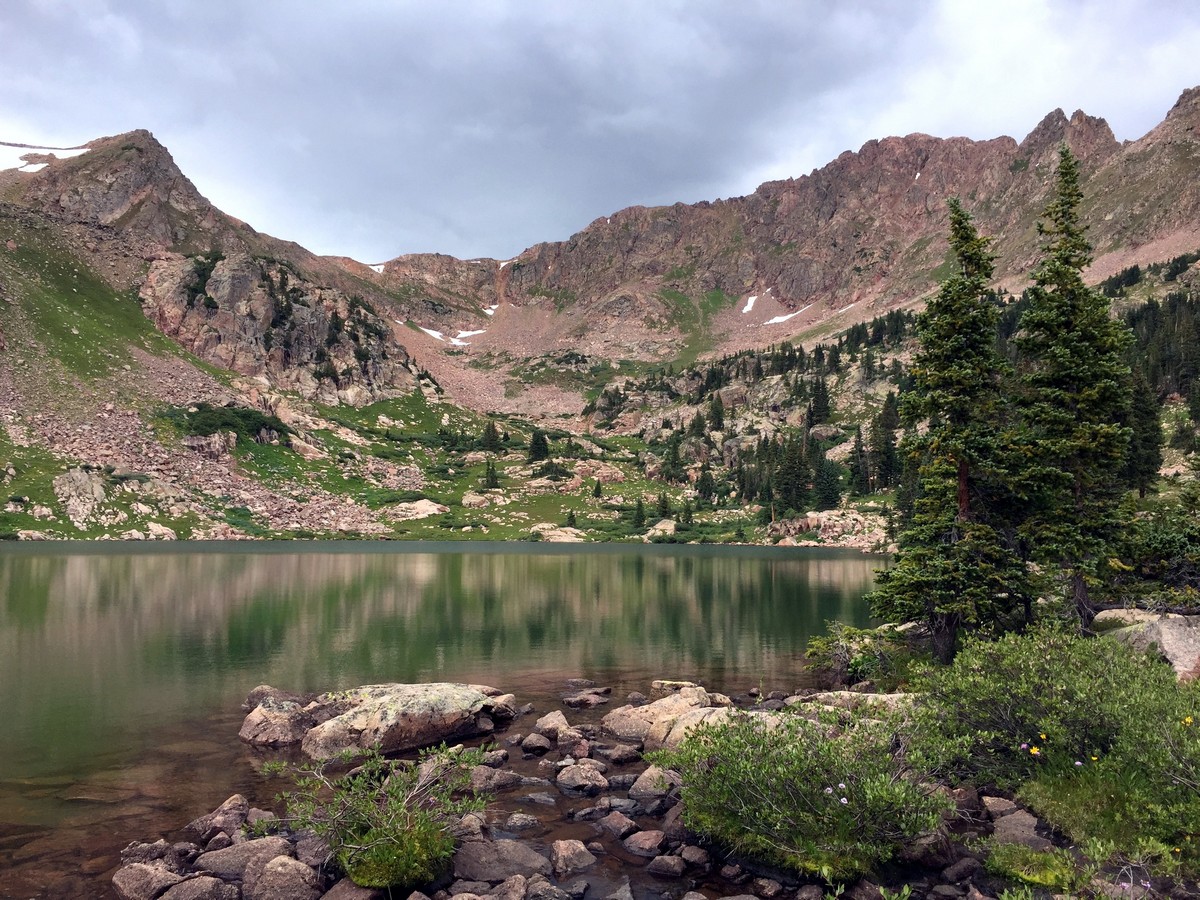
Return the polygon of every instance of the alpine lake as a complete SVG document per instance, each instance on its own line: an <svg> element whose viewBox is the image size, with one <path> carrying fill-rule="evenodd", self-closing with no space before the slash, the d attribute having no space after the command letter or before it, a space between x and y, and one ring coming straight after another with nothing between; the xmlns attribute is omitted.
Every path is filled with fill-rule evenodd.
<svg viewBox="0 0 1200 900"><path fill-rule="evenodd" d="M0 548L0 898L110 898L120 850L132 840L174 839L181 827L238 791L267 809L287 783L261 772L263 758L238 741L243 699L258 684L294 691L323 691L381 682L457 681L492 685L543 712L559 703L569 678L587 678L612 689L610 709L657 679L687 679L732 696L757 688L790 692L813 683L803 660L807 644L831 620L868 625L864 596L887 558L850 551L759 547L505 544L289 543L144 544L21 544Z"/></svg>

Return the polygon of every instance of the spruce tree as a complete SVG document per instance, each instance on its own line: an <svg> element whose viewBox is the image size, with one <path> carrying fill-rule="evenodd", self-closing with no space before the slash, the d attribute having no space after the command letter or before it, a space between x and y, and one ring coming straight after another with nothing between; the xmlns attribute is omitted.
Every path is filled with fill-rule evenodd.
<svg viewBox="0 0 1200 900"><path fill-rule="evenodd" d="M852 448L848 463L850 474L850 492L856 496L862 496L870 493L870 482L869 469L861 426L856 428Z"/></svg>
<svg viewBox="0 0 1200 900"><path fill-rule="evenodd" d="M880 574L880 587L870 596L874 615L893 621L920 621L929 628L936 657L946 663L955 655L960 631L1011 621L1016 606L1023 607L1024 562L1011 552L978 498L986 495L985 482L1000 475L997 429L1003 403L1000 381L1003 369L995 338L999 312L988 286L994 269L987 239L979 236L969 216L955 198L950 201L950 243L959 271L947 279L916 322L919 345L912 363L913 390L905 398L906 418L928 422L925 434L908 431L900 451L908 458L919 459L920 497L914 501L913 514L899 538L899 556L892 570Z"/></svg>
<svg viewBox="0 0 1200 900"><path fill-rule="evenodd" d="M549 455L549 445L546 435L541 429L535 428L532 433L530 441L528 460L531 462L537 462L547 459Z"/></svg>
<svg viewBox="0 0 1200 900"><path fill-rule="evenodd" d="M1139 497L1143 498L1156 479L1163 462L1162 448L1164 437L1157 397L1140 370L1133 377L1129 425L1131 430L1130 441L1122 474L1128 484L1138 491Z"/></svg>
<svg viewBox="0 0 1200 900"><path fill-rule="evenodd" d="M646 523L645 508L642 498L638 497L632 517L632 524L634 528L640 528L644 527Z"/></svg>
<svg viewBox="0 0 1200 900"><path fill-rule="evenodd" d="M499 432L494 421L489 419L483 430L480 440L480 448L485 451L490 452L498 452L501 448L501 440Z"/></svg>
<svg viewBox="0 0 1200 900"><path fill-rule="evenodd" d="M1023 490L1033 500L1023 530L1037 560L1052 573L1061 574L1067 600L1073 604L1083 629L1089 629L1095 613L1089 582L1094 579L1106 545L1119 525L1117 509L1123 491L1120 476L1129 439L1129 429L1119 424L1126 420L1130 393L1130 371L1124 355L1130 339L1128 328L1110 317L1108 298L1083 282L1082 271L1093 259L1080 217L1079 164L1065 144L1060 149L1054 191L1038 229L1045 241L1014 341L1018 355L1018 373L1029 463L1022 472Z"/></svg>

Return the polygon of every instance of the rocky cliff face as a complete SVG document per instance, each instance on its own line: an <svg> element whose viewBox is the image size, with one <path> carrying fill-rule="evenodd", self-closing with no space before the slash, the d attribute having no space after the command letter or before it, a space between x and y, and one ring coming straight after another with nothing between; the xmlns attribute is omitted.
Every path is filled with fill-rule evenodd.
<svg viewBox="0 0 1200 900"><path fill-rule="evenodd" d="M370 283L348 277L339 265L257 232L213 207L178 169L168 151L145 130L90 142L88 153L52 162L42 171L21 178L6 192L18 207L41 216L72 236L77 252L118 287L136 289L147 315L162 332L205 361L243 375L261 378L272 388L295 391L306 399L359 405L411 390L414 384L408 357L378 309L393 300Z"/></svg>

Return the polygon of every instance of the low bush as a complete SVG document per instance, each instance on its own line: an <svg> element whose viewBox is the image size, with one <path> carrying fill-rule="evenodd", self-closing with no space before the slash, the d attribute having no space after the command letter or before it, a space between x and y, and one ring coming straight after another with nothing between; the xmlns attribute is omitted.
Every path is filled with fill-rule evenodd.
<svg viewBox="0 0 1200 900"><path fill-rule="evenodd" d="M466 792L471 767L479 762L479 751L452 752L443 747L423 754L418 762L393 762L374 752L356 757L357 767L338 778L328 774L329 763L299 770L296 791L286 795L286 821L291 827L309 829L327 842L333 859L357 886L372 888L398 887L406 891L426 884L444 873L455 851L461 820L466 813L483 809L484 800ZM338 758L343 765L352 758Z"/></svg>
<svg viewBox="0 0 1200 900"><path fill-rule="evenodd" d="M785 713L773 716L738 715L727 724L698 728L675 750L650 754L656 763L676 769L682 777L683 818L688 827L735 852L829 880L857 875L890 858L902 843L938 828L945 801L914 779L894 750L895 729L879 722L854 720L834 737L830 726Z"/></svg>
<svg viewBox="0 0 1200 900"><path fill-rule="evenodd" d="M881 690L893 690L907 683L917 668L929 663L929 655L918 651L905 637L890 626L874 629L860 629L833 621L827 623L828 634L811 639L805 654L812 662L813 667L837 682L852 683L871 679Z"/></svg>
<svg viewBox="0 0 1200 900"><path fill-rule="evenodd" d="M1110 638L1084 638L1058 627L1045 627L1023 635L1010 634L993 643L970 642L950 666L930 673L921 686L925 694L912 715L910 746L914 761L954 782L966 780L1016 791L1039 815L1077 842L1108 841L1114 860L1157 859L1160 864L1193 866L1200 856L1200 731L1197 686L1177 684L1173 669Z"/></svg>

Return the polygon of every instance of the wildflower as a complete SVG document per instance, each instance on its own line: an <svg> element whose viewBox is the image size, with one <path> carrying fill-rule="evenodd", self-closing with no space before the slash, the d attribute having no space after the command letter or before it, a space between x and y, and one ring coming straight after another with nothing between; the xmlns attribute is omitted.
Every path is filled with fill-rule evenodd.
<svg viewBox="0 0 1200 900"><path fill-rule="evenodd" d="M838 788L842 790L846 789L846 784L844 783L838 783Z"/></svg>
<svg viewBox="0 0 1200 900"><path fill-rule="evenodd" d="M1020 750L1025 750L1029 747L1028 743L1023 742L1020 746Z"/></svg>
<svg viewBox="0 0 1200 900"><path fill-rule="evenodd" d="M1173 847L1173 852L1177 854L1181 853L1181 849L1177 847L1175 847L1174 849Z"/></svg>
<svg viewBox="0 0 1200 900"><path fill-rule="evenodd" d="M1188 715L1182 720L1182 724L1186 727L1192 726L1194 721L1192 716Z"/></svg>
<svg viewBox="0 0 1200 900"><path fill-rule="evenodd" d="M1047 739L1046 734L1044 733L1040 733L1039 735L1040 739L1045 740Z"/></svg>
<svg viewBox="0 0 1200 900"><path fill-rule="evenodd" d="M842 797L839 802L844 805L848 805L848 799L844 797Z"/></svg>
<svg viewBox="0 0 1200 900"><path fill-rule="evenodd" d="M830 795L834 792L832 787L827 787L823 790L825 794Z"/></svg>
<svg viewBox="0 0 1200 900"><path fill-rule="evenodd" d="M1075 761L1074 766L1079 767L1083 765L1083 761Z"/></svg>
<svg viewBox="0 0 1200 900"><path fill-rule="evenodd" d="M1092 761L1098 761L1098 756L1094 755L1090 757Z"/></svg>
<svg viewBox="0 0 1200 900"><path fill-rule="evenodd" d="M1040 747L1034 746L1029 749L1029 753L1034 756L1040 755Z"/></svg>

